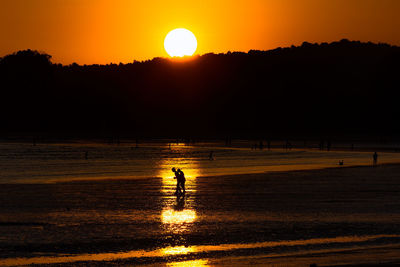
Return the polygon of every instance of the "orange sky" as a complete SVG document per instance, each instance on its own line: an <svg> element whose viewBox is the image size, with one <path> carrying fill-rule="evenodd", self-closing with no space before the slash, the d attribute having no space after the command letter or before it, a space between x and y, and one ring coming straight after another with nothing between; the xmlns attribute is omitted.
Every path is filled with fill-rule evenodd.
<svg viewBox="0 0 400 267"><path fill-rule="evenodd" d="M82 64L131 62L135 60L144 60L159 56L168 56L164 50L163 41L167 33L174 28L183 27L192 31L198 39L198 48L196 55L210 52L245 51L252 49L268 50L280 46L300 45L303 41L314 42L328 42L345 38L364 41L384 42L400 45L400 0L198 0L170 0L166 1L156 0L147 1L143 0L0 0L0 56L19 50L28 48L46 52L53 56L53 62L68 64L75 62Z"/></svg>

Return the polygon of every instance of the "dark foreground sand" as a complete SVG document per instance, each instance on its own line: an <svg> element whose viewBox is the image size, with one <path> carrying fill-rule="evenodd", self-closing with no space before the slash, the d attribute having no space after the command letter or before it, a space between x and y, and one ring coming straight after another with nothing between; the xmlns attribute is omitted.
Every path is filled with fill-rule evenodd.
<svg viewBox="0 0 400 267"><path fill-rule="evenodd" d="M241 265L308 266L313 263L323 266L400 266L400 165L388 165L375 167L354 167L318 170L215 177L200 177L187 182L189 196L185 199L177 199L173 194L173 182L157 178L136 180L93 181L47 184L0 185L0 266L36 263L51 263L59 265L76 265L89 266L116 265L221 266Z"/></svg>

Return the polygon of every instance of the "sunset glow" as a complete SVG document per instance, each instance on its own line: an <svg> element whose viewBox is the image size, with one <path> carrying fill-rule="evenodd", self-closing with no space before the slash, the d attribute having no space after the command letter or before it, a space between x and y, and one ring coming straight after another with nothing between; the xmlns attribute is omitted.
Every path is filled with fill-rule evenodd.
<svg viewBox="0 0 400 267"><path fill-rule="evenodd" d="M164 38L173 29L186 27L195 34L199 42L196 53L200 55L208 53L225 53L229 51L248 51L252 49L265 50L300 44L305 41L312 42L331 42L346 38L353 40L381 42L400 44L400 38L397 32L400 25L400 17L397 15L400 9L400 1L394 0L373 1L353 0L322 1L318 0L281 1L269 0L229 1L225 0L217 1L205 0L201 2L177 0L167 1L156 0L152 1L118 0L113 1L81 0L47 0L25 1L5 0L0 3L0 57L19 50L28 48L45 52L53 56L53 62L68 64L75 62L82 64L128 63L134 60L147 60L156 57L169 57L164 48Z"/></svg>

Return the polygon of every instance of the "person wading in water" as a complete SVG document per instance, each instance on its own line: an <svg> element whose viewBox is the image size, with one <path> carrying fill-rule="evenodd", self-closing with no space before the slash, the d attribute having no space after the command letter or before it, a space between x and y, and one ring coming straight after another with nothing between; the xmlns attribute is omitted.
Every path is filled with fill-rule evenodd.
<svg viewBox="0 0 400 267"><path fill-rule="evenodd" d="M175 175L174 179L177 179L177 182L175 195L185 194L186 190L185 189L185 183L186 179L184 173L180 169L176 170L174 166L172 169L172 173L173 171Z"/></svg>

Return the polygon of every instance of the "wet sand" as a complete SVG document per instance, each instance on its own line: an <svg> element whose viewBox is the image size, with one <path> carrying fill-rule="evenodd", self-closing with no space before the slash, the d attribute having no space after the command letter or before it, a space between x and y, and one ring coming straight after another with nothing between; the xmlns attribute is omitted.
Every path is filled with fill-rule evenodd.
<svg viewBox="0 0 400 267"><path fill-rule="evenodd" d="M187 181L188 197L177 199L173 194L175 180L158 178L126 180L80 181L49 184L4 184L0 186L0 265L42 264L49 263L61 265L124 265L128 264L183 266L241 265L308 266L314 262L320 266L330 266L358 264L380 264L388 266L400 263L400 165L385 165L376 167L351 167L316 170L192 178Z"/></svg>

